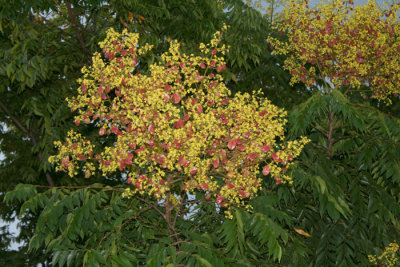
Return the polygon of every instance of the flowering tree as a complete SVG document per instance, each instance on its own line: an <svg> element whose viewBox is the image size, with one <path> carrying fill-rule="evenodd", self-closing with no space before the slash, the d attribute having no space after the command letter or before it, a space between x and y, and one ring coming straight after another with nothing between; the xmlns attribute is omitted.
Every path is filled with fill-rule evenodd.
<svg viewBox="0 0 400 267"><path fill-rule="evenodd" d="M310 86L315 85L317 79L329 82L337 89L351 88L356 89L368 84L372 89L370 93L362 92L365 97L368 93L371 98L385 100L390 95L400 93L400 61L397 55L400 51L400 41L399 37L400 29L398 22L399 3L395 1L384 9L378 8L375 2L370 1L365 5L354 6L354 2L350 0L321 1L319 5L310 8L307 0L291 0L284 10L282 23L275 24L280 33L287 32L288 42L283 42L270 36L269 41L275 53L289 56L285 62L285 68L289 70L292 75L291 83L302 82ZM325 86L324 90L330 90Z"/></svg>
<svg viewBox="0 0 400 267"><path fill-rule="evenodd" d="M382 218L382 207L387 208L387 214L395 214L399 212L397 195L389 192L393 188L398 188L400 174L397 167L399 163L399 118L383 112L381 104L369 99L388 103L398 101L400 61L398 55L400 48L399 5L399 1L387 1L388 5L381 9L371 0L367 4L355 6L351 0L320 1L313 7L303 0L289 0L283 11L283 20L275 25L278 33L267 38L274 54L284 55L286 59L283 67L291 73L291 83L303 83L311 89L317 89L313 96L297 107L293 109L289 117L289 133L294 137L307 134L311 140L310 145L305 149L300 167L304 171L305 183L310 182L309 186L296 186L298 194L302 188L321 195L319 199L308 205L316 208L314 214L301 227L313 236L304 245L316 253L301 265L324 266L365 266L369 265L368 256L374 249L383 247L382 236L387 240L398 239L399 230L397 221L376 224L372 216ZM310 211L306 204L300 209L301 204L294 198L292 204L299 216ZM382 195L386 196L391 200L384 205ZM367 218L364 225L360 227L361 218ZM389 260L393 262L392 252L384 255L390 255ZM370 209L374 205L379 205L381 208ZM355 93L350 92L361 92L362 99ZM381 264L381 258L373 263ZM297 182L302 180L298 174Z"/></svg>
<svg viewBox="0 0 400 267"><path fill-rule="evenodd" d="M245 206L245 201L254 197L261 186L261 174L275 179L276 184L291 182L291 178L284 173L307 142L306 138L296 141L282 142L284 136L285 112L273 105L264 97L241 94L231 97L230 92L223 82L220 72L225 69L224 55L227 50L224 45L220 46L221 33L217 32L209 45L200 44L203 56L181 54L178 42L172 42L169 51L162 55L162 63L152 64L149 75L134 73L134 69L140 62L140 56L150 49L149 44L138 49L138 34L125 32L120 34L110 29L105 40L100 43L104 57L99 53L94 54L92 66L82 68L83 76L78 96L68 100L70 108L79 112L75 119L77 127L81 122L99 127L98 135L116 138L112 146L97 148L79 133L70 130L66 143L56 142L60 154L50 157L49 161L58 163L57 169L65 171L74 176L82 170L88 179L98 169L105 175L119 170L127 175L127 188L124 195L128 197L133 194L147 194L162 202L166 210L164 216L172 228L171 211L182 206L187 193L194 193L198 190L205 191L207 200L214 199L219 206L227 208L226 212L230 216L230 209L234 206Z"/></svg>

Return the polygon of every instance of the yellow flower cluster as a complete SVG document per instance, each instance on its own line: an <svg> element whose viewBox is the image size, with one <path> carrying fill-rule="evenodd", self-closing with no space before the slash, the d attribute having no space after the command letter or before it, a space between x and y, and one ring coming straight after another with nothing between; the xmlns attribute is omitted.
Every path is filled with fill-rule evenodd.
<svg viewBox="0 0 400 267"><path fill-rule="evenodd" d="M373 264L378 266L387 267L391 267L396 266L397 261L398 263L398 258L396 257L397 251L398 253L399 245L396 243L390 243L388 247L385 248L383 253L379 256L368 255L369 261Z"/></svg>
<svg viewBox="0 0 400 267"><path fill-rule="evenodd" d="M82 69L83 77L78 96L68 100L70 108L79 112L75 119L78 126L81 122L93 124L98 127L100 136L107 136L115 141L111 147L107 146L96 154L91 153L92 147L81 141L68 139L65 145L58 144L59 154L51 158L50 162L58 162L57 169L68 171L71 176L77 174L76 169L80 159L75 156L78 152L86 156L89 161L97 162L97 168L105 175L119 170L127 174L129 184L134 185L126 190L125 196L136 193L153 195L158 198L166 198L166 191L179 194L183 191L195 193L197 189L206 192L208 199L213 198L221 207L244 206L244 201L254 197L261 186L262 175L273 177L277 184L292 181L285 173L308 140L304 138L294 141L284 142L284 128L286 112L273 105L257 91L253 96L246 94L238 94L232 98L229 90L224 83L221 73L226 67L223 55L227 52L227 48L220 44L221 32L217 32L209 44L200 44L202 56L188 55L180 52L180 43L171 41L169 51L161 55L162 62L151 65L148 74L135 73L135 66L140 64L138 44L138 34L123 31L121 34L109 29L105 40L99 44L103 51L103 56L99 53L94 54L92 66ZM77 145L78 151L72 150L71 142ZM74 133L73 138L78 139L82 137ZM62 162L68 157L68 165ZM147 45L144 50L152 48Z"/></svg>
<svg viewBox="0 0 400 267"><path fill-rule="evenodd" d="M81 134L75 132L72 130L68 132L67 137L65 144L62 144L59 140L54 143L59 150L59 154L49 157L49 163L59 163L57 167L56 166L56 171L66 171L72 177L78 174L80 168L81 166L85 176L87 179L93 174L95 174L95 167L93 163L88 160L93 156L94 145L91 144L90 140L84 139ZM80 162L84 162L81 165Z"/></svg>
<svg viewBox="0 0 400 267"><path fill-rule="evenodd" d="M400 59L398 55L400 51L400 26L398 19L400 8L400 3L394 3L384 8L379 8L374 1L370 1L366 4L355 6L352 0L344 0L321 1L315 7L309 8L307 0L289 0L283 11L283 20L275 25L280 34L287 33L288 41L283 41L273 37L267 37L274 53L289 56L285 62L285 68L289 70L292 75L291 83L302 82L310 86L314 85L317 78L329 82L338 89L348 86L357 90L363 85L368 85L372 87L370 97L385 101L389 95L400 93Z"/></svg>

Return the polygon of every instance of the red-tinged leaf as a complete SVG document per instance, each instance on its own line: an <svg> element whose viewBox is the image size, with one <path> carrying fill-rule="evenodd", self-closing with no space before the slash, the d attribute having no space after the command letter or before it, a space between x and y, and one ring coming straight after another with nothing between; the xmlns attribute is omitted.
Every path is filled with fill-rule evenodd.
<svg viewBox="0 0 400 267"><path fill-rule="evenodd" d="M230 189L234 188L234 185L229 183L230 184L226 184L226 186Z"/></svg>
<svg viewBox="0 0 400 267"><path fill-rule="evenodd" d="M184 125L184 121L182 119L178 119L178 120L174 125L175 128L178 129L183 127Z"/></svg>
<svg viewBox="0 0 400 267"><path fill-rule="evenodd" d="M147 144L152 147L156 144L155 143L154 140L151 139L147 141Z"/></svg>
<svg viewBox="0 0 400 267"><path fill-rule="evenodd" d="M117 126L113 126L112 129L111 129L114 134L118 134L119 130Z"/></svg>
<svg viewBox="0 0 400 267"><path fill-rule="evenodd" d="M197 169L194 167L193 167L190 172L191 175L195 175L197 173Z"/></svg>
<svg viewBox="0 0 400 267"><path fill-rule="evenodd" d="M183 155L181 155L178 161L178 164L182 166L184 165L186 161Z"/></svg>
<svg viewBox="0 0 400 267"><path fill-rule="evenodd" d="M222 149L221 151L220 149L220 154L222 157L226 157L227 153L226 150Z"/></svg>
<svg viewBox="0 0 400 267"><path fill-rule="evenodd" d="M221 203L223 200L224 199L220 196L218 196L216 200L217 205L218 204L222 204Z"/></svg>
<svg viewBox="0 0 400 267"><path fill-rule="evenodd" d="M274 161L278 161L278 157L276 153L272 153L271 156Z"/></svg>
<svg viewBox="0 0 400 267"><path fill-rule="evenodd" d="M246 192L242 190L239 190L239 194L240 194L242 198L247 198L248 196Z"/></svg>
<svg viewBox="0 0 400 267"><path fill-rule="evenodd" d="M282 184L280 183L282 182L281 179L276 179L275 184L276 182L276 185Z"/></svg>
<svg viewBox="0 0 400 267"><path fill-rule="evenodd" d="M220 118L220 119L223 124L227 124L229 121L226 116L225 114L222 114Z"/></svg>
<svg viewBox="0 0 400 267"><path fill-rule="evenodd" d="M196 108L196 112L200 115L203 111L203 107L200 105Z"/></svg>
<svg viewBox="0 0 400 267"><path fill-rule="evenodd" d="M236 145L236 140L230 140L228 143L228 148L231 150L235 149Z"/></svg>
<svg viewBox="0 0 400 267"><path fill-rule="evenodd" d="M164 86L164 89L168 91L172 90L171 89L171 86L167 84L167 85Z"/></svg>
<svg viewBox="0 0 400 267"><path fill-rule="evenodd" d="M221 105L225 105L229 103L230 99L231 98L225 98L221 101Z"/></svg>
<svg viewBox="0 0 400 267"><path fill-rule="evenodd" d="M355 59L357 61L355 62L362 63L364 62L363 58L358 57Z"/></svg>
<svg viewBox="0 0 400 267"><path fill-rule="evenodd" d="M172 97L173 102L176 104L177 104L181 101L181 97L180 94L176 93L174 93Z"/></svg>
<svg viewBox="0 0 400 267"><path fill-rule="evenodd" d="M87 93L87 86L83 83L81 83L82 93L85 94Z"/></svg>
<svg viewBox="0 0 400 267"><path fill-rule="evenodd" d="M69 156L65 156L61 161L61 165L62 165L67 168L69 167Z"/></svg>
<svg viewBox="0 0 400 267"><path fill-rule="evenodd" d="M166 93L164 95L164 100L165 102L169 102L170 100L170 95Z"/></svg>
<svg viewBox="0 0 400 267"><path fill-rule="evenodd" d="M129 184L133 183L132 182L131 177L128 177L127 182Z"/></svg>
<svg viewBox="0 0 400 267"><path fill-rule="evenodd" d="M245 138L249 138L251 134L250 132L246 132L244 135Z"/></svg>
<svg viewBox="0 0 400 267"><path fill-rule="evenodd" d="M205 190L209 188L208 184L204 183L203 183L201 187L204 191Z"/></svg>
<svg viewBox="0 0 400 267"><path fill-rule="evenodd" d="M216 169L219 167L220 163L219 159L217 159L213 161L213 167Z"/></svg>
<svg viewBox="0 0 400 267"><path fill-rule="evenodd" d="M267 176L268 175L270 174L270 170L268 165L267 165L265 166L264 166L262 171L263 175Z"/></svg>
<svg viewBox="0 0 400 267"><path fill-rule="evenodd" d="M87 158L87 157L81 154L76 154L76 155L79 159L80 160L86 160Z"/></svg>
<svg viewBox="0 0 400 267"><path fill-rule="evenodd" d="M246 150L246 146L242 145L237 145L237 149L242 152L245 152Z"/></svg>
<svg viewBox="0 0 400 267"><path fill-rule="evenodd" d="M155 132L155 128L154 124L150 124L148 128L148 130L152 136Z"/></svg>
<svg viewBox="0 0 400 267"><path fill-rule="evenodd" d="M78 126L80 125L80 120L75 120L75 125Z"/></svg>
<svg viewBox="0 0 400 267"><path fill-rule="evenodd" d="M148 179L147 178L147 175L142 174L142 175L139 176L139 179L144 180Z"/></svg>
<svg viewBox="0 0 400 267"><path fill-rule="evenodd" d="M248 159L253 160L257 157L258 153L249 153L248 158Z"/></svg>
<svg viewBox="0 0 400 267"><path fill-rule="evenodd" d="M164 154L159 155L156 159L156 162L161 165L164 164L166 157Z"/></svg>
<svg viewBox="0 0 400 267"><path fill-rule="evenodd" d="M266 152L265 153L269 151L270 149L270 148L266 143L262 148L262 152Z"/></svg>
<svg viewBox="0 0 400 267"><path fill-rule="evenodd" d="M185 122L189 120L190 119L190 115L186 113L183 117L183 119Z"/></svg>
<svg viewBox="0 0 400 267"><path fill-rule="evenodd" d="M206 200L208 200L212 197L210 196L212 195L208 194L205 196Z"/></svg>

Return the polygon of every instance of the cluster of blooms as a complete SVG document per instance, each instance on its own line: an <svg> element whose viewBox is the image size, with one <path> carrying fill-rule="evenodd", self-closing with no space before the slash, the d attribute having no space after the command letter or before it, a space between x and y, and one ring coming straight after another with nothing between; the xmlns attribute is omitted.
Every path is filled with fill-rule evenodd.
<svg viewBox="0 0 400 267"><path fill-rule="evenodd" d="M285 112L273 105L258 92L253 96L246 94L238 94L231 99L229 89L225 86L220 72L226 68L223 55L227 52L227 48L220 43L222 32L217 32L209 44L199 44L203 56L181 54L179 42L171 42L169 50L161 56L162 63L151 64L148 75L133 73L134 69L140 62L137 56L146 52L150 47L138 48L138 34L124 31L120 34L110 29L105 40L99 44L103 51L104 57L99 53L94 54L92 66L84 69L78 96L68 100L71 110L78 110L79 115L75 117L76 124L91 123L99 128L98 135L114 137L115 141L112 147L105 147L103 151L94 153L92 146L79 135L72 133L64 146L58 143L60 153L50 158L50 162L58 163L57 169L68 171L71 176L76 174L81 160L96 162L97 169L105 175L118 170L127 172L127 182L132 185L125 195L137 193L153 195L158 198L164 198L167 192L178 193L184 191L193 193L197 190L206 191L208 201L212 197L221 207L244 206L244 201L255 196L261 185L261 175L274 177L276 184L292 181L285 173L308 140L304 138L294 141L284 142Z"/></svg>
<svg viewBox="0 0 400 267"><path fill-rule="evenodd" d="M370 97L382 100L386 100L389 95L400 93L400 59L398 55L400 51L400 27L398 20L400 5L398 1L383 9L377 7L375 1L370 1L366 4L355 6L352 0L342 0L322 1L311 9L306 0L290 0L288 4L283 11L284 20L275 25L281 35L285 31L288 37L286 43L273 37L267 37L274 53L288 55L285 65L292 75L291 83L302 82L310 86L314 85L317 79L329 80L337 89L347 85L356 89L365 84L371 86L372 90Z"/></svg>
<svg viewBox="0 0 400 267"><path fill-rule="evenodd" d="M383 253L379 256L368 255L369 261L373 264L379 266L391 267L396 266L397 261L398 263L398 259L396 256L397 251L398 253L399 245L396 243L390 243L388 247L385 248Z"/></svg>

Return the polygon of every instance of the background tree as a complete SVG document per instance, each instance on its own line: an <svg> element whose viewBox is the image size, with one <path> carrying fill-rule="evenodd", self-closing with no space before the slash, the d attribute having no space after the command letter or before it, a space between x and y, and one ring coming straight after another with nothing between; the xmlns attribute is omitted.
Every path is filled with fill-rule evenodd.
<svg viewBox="0 0 400 267"><path fill-rule="evenodd" d="M398 237L399 232L397 219L399 212L398 185L400 176L399 167L399 118L378 109L385 105L372 99L391 102L398 102L398 80L392 70L398 68L399 60L397 56L398 36L398 5L394 4L383 10L378 9L373 2L360 6L354 7L352 1L332 1L310 8L305 1L291 1L284 11L284 23L277 25L279 31L287 33L288 41L270 38L275 53L286 55L285 67L292 73L292 83L302 82L311 87L317 85L320 90L290 113L290 131L294 136L306 134L313 140L303 155L303 162L299 167L297 177L304 177L303 181L299 178L291 209L296 219L313 236L303 244L311 251L306 257L300 253L296 253L299 249L288 250L292 254L285 258L288 264L300 259L305 265L308 261L317 266L326 265L368 265L367 252L386 245ZM285 203L290 203L288 199L289 193L283 194ZM315 197L308 200L303 196L311 194Z"/></svg>

